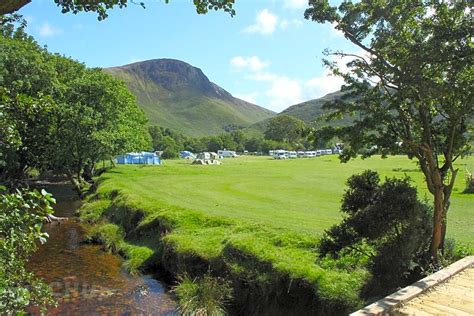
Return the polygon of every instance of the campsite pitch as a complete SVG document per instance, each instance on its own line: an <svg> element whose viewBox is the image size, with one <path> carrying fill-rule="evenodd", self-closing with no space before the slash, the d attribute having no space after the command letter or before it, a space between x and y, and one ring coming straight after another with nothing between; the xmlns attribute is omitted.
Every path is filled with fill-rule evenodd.
<svg viewBox="0 0 474 316"><path fill-rule="evenodd" d="M378 171L382 179L387 176L402 177L406 175L412 178L418 189L418 194L421 199L426 198L431 204L431 197L426 188L422 174L418 169L417 164L403 156L396 156L385 159L378 157L363 160L357 159L344 164L334 156L288 160L276 160L266 157L241 156L241 157L224 159L222 166L196 166L185 160L167 160L164 166L157 167L137 166L120 166L107 173L114 187L147 203L172 206L199 212L208 215L232 219L250 223L256 223L304 234L318 235L341 219L340 201L345 188L345 181L351 175L369 169ZM474 195L461 193L464 189L466 168L474 169L474 158L459 160L456 166L460 171L457 178L448 215L448 237L452 237L464 244L474 247L474 227L473 223Z"/></svg>

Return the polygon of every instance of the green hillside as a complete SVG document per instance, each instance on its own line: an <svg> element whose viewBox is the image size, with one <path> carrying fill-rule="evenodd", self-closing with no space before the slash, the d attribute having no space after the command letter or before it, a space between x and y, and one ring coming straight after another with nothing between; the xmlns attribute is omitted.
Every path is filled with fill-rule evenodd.
<svg viewBox="0 0 474 316"><path fill-rule="evenodd" d="M104 69L104 71L124 80L137 99L139 105L143 108L151 124L171 128L188 135L197 136L211 135L222 132L229 126L245 127L257 122L274 116L274 112L236 98L220 87L210 81L201 70L181 61L169 59L156 59L122 66Z"/></svg>
<svg viewBox="0 0 474 316"><path fill-rule="evenodd" d="M328 102L334 101L341 98L345 92L338 92L340 91L328 94L320 98L293 105L286 109L279 114L284 115L290 115L300 119L306 122L306 123L310 123L321 117L324 114L328 112L323 109L324 104Z"/></svg>
<svg viewBox="0 0 474 316"><path fill-rule="evenodd" d="M289 107L277 115L289 115L297 118L302 120L308 124L312 123L322 117L322 115L327 113L327 110L323 109L324 104L328 102L334 101L340 98L345 94L340 91L328 94L323 97L316 99L293 105ZM265 130L269 120L269 118L265 119L252 125L245 129L246 134L253 136L262 136ZM344 118L344 119L333 121L327 123L323 121L323 124L338 125L342 125L346 124L351 118Z"/></svg>

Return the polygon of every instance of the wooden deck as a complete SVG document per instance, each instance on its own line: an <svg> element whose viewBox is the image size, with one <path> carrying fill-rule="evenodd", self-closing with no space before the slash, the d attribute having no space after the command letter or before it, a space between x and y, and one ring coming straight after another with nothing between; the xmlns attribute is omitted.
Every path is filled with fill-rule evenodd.
<svg viewBox="0 0 474 316"><path fill-rule="evenodd" d="M351 316L372 315L392 315L396 316L407 315L474 315L474 256L469 256L421 280L351 314Z"/></svg>
<svg viewBox="0 0 474 316"><path fill-rule="evenodd" d="M394 315L474 315L474 267L470 267L448 279L447 281L435 286L426 292L405 303L404 305L389 314Z"/></svg>

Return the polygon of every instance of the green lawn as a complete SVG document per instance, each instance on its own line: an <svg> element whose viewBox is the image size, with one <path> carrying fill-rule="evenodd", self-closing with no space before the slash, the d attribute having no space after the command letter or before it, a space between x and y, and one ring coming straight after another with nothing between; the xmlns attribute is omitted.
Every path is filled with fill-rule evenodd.
<svg viewBox="0 0 474 316"><path fill-rule="evenodd" d="M166 161L163 167L139 166L121 166L106 174L112 178L115 186L128 194L135 195L141 199L163 205L176 206L210 215L287 229L299 233L319 234L340 220L339 205L345 186L346 179L351 175L367 169L377 170L383 176L410 176L418 186L420 197L432 198L427 191L422 175L418 170L416 163L402 156L391 157L384 159L377 157L363 160L358 159L342 165L335 156L325 156L312 159L274 160L268 157L247 157L226 159L221 166L198 166L182 160ZM474 195L463 194L465 168L474 169L474 158L457 162L460 172L457 179L448 218L448 235L470 246L474 246Z"/></svg>
<svg viewBox="0 0 474 316"><path fill-rule="evenodd" d="M341 164L334 155L310 159L274 160L268 157L242 157L225 159L221 166L191 165L189 161L178 160L166 162L164 166L118 166L101 175L98 191L81 209L81 219L96 224L94 234L106 244L115 245L128 259L125 265L136 269L157 261L172 275L190 274L196 275L212 269L217 275L245 284L246 291L236 291L236 305L260 306L264 312L270 306L279 306L277 301L291 297L295 300L288 311L300 306L303 314L311 313L322 314L328 310L338 314L346 314L366 304L358 294L369 276L362 264L349 260L318 260L315 246L321 233L341 219L339 206L347 177L370 168L379 171L382 177L410 175L417 185L421 196L429 198L421 175L415 163L404 157L393 157L382 159L378 157ZM453 195L449 217L448 235L473 248L474 244L473 206L474 195L462 194L465 168L474 169L474 158L457 163L460 172ZM104 224L103 218L107 218L110 224ZM121 241L123 230L127 237Z"/></svg>

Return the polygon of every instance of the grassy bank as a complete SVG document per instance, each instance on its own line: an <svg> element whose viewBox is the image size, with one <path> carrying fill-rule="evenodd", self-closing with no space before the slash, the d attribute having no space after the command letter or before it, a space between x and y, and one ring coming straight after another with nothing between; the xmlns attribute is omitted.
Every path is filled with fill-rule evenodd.
<svg viewBox="0 0 474 316"><path fill-rule="evenodd" d="M403 157L392 157L386 160L375 157L367 160L359 160L346 164L340 164L335 156L318 158L278 161L263 157L243 157L225 160L222 166L193 166L185 161L170 161L161 167L133 166L119 166L102 175L97 193L83 208L81 218L92 223L101 223L105 218L108 224L97 225L93 230L94 235L129 258L126 264L133 270L145 265L159 265L174 275L186 274L196 276L209 273L231 279L234 290L234 310L249 313L271 312L272 307L277 311L336 313L348 312L363 304L357 294L368 274L351 262L316 262L315 244L321 232L340 220L339 205L346 177L369 168L379 171L382 176L409 175L414 179L422 196L426 194L422 176L418 171L416 164ZM464 186L463 172L467 164L473 165L474 159L459 162L461 173L455 187L449 217L448 234L473 247L474 232L471 210L474 200L474 196L461 194Z"/></svg>

